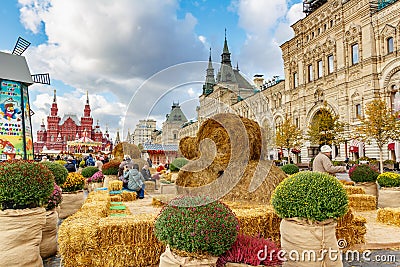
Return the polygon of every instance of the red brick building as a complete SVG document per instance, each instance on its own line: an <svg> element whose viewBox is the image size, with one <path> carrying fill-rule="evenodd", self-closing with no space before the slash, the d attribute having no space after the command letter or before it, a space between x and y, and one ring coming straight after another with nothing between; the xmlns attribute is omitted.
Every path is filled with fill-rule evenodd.
<svg viewBox="0 0 400 267"><path fill-rule="evenodd" d="M58 109L56 99L56 90L54 90L54 96L52 105L50 110L50 114L47 118L47 130L43 120L41 126L37 133L37 140L34 144L34 149L35 153L41 153L44 147L50 150L55 150L68 151L67 142L77 140L84 135L96 142L102 142L102 151L106 150L107 148L111 150L112 146L107 128L104 136L98 123L93 128L93 119L91 116L91 110L88 95L84 109L83 116L79 119L76 114L66 114L61 118L58 114Z"/></svg>

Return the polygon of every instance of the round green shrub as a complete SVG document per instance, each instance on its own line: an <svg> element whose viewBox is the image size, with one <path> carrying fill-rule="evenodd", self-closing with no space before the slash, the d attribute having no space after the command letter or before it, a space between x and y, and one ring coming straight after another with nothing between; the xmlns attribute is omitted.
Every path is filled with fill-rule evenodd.
<svg viewBox="0 0 400 267"><path fill-rule="evenodd" d="M238 221L233 212L226 205L207 196L184 196L171 200L169 204L162 209L155 222L155 235L162 243L167 244L172 248L183 251L192 253L207 254L218 256L222 254L229 249L235 241L238 233Z"/></svg>
<svg viewBox="0 0 400 267"><path fill-rule="evenodd" d="M44 164L53 174L54 175L56 184L60 186L64 183L67 177L68 173L68 171L64 166L54 162L46 161L45 162L41 162L41 164Z"/></svg>
<svg viewBox="0 0 400 267"><path fill-rule="evenodd" d="M382 187L400 187L400 174L395 173L391 172L386 172L381 174L380 174L377 179L378 184Z"/></svg>
<svg viewBox="0 0 400 267"><path fill-rule="evenodd" d="M288 164L284 165L280 167L285 173L289 175L294 174L299 172L299 167L297 165L293 164Z"/></svg>
<svg viewBox="0 0 400 267"><path fill-rule="evenodd" d="M179 171L180 169L181 168L188 163L188 160L185 158L175 158L170 165L169 168L172 171Z"/></svg>
<svg viewBox="0 0 400 267"><path fill-rule="evenodd" d="M116 160L112 160L106 163L102 166L102 171L104 175L116 175L118 174L119 166L121 162L121 161Z"/></svg>
<svg viewBox="0 0 400 267"><path fill-rule="evenodd" d="M5 161L0 164L0 199L1 209L19 209L40 207L46 205L49 198L53 191L55 179L51 171L47 168L43 168L43 165L37 162L34 162L22 160L17 160L13 161Z"/></svg>
<svg viewBox="0 0 400 267"><path fill-rule="evenodd" d="M274 191L271 201L274 208L279 217L284 218L292 218L296 217L304 219L309 219L313 221L323 221L327 219L341 217L348 211L348 199L346 191L339 181L334 177L324 173L305 171L290 176L280 183Z"/></svg>
<svg viewBox="0 0 400 267"><path fill-rule="evenodd" d="M100 170L96 167L92 166L88 166L88 167L83 168L81 173L83 177L88 178L94 176L92 175L99 171Z"/></svg>
<svg viewBox="0 0 400 267"><path fill-rule="evenodd" d="M367 164L363 164L359 165L355 165L351 167L349 171L349 175L352 181L357 182L375 182L379 174L379 172L378 171Z"/></svg>

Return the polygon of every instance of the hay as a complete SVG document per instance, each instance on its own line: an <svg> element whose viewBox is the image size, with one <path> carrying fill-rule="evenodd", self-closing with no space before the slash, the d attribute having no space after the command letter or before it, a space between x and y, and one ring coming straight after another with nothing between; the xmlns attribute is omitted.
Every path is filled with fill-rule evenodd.
<svg viewBox="0 0 400 267"><path fill-rule="evenodd" d="M124 202L133 201L137 200L137 193L135 192L131 192L123 190L122 193L122 201Z"/></svg>
<svg viewBox="0 0 400 267"><path fill-rule="evenodd" d="M154 193L155 189L155 182L153 181L145 181L145 191L148 193Z"/></svg>
<svg viewBox="0 0 400 267"><path fill-rule="evenodd" d="M191 160L199 157L200 153L198 149L197 142L197 138L195 137L190 137L188 136L181 139L180 138L179 147L182 154L186 159Z"/></svg>
<svg viewBox="0 0 400 267"><path fill-rule="evenodd" d="M115 202L121 202L122 200L122 196L120 195L115 195L111 196L111 197L110 201Z"/></svg>
<svg viewBox="0 0 400 267"><path fill-rule="evenodd" d="M367 211L374 210L376 209L377 201L375 196L364 194L351 194L353 195L348 195L349 201L349 207L351 208L355 211Z"/></svg>
<svg viewBox="0 0 400 267"><path fill-rule="evenodd" d="M128 155L132 158L130 159L136 159L140 158L141 154L141 152L139 148L136 145L125 142L121 142L115 146L112 152L112 154L114 157L122 160L124 156L124 155Z"/></svg>
<svg viewBox="0 0 400 267"><path fill-rule="evenodd" d="M364 189L360 187L354 186L345 185L344 187L346 191L346 192L348 195L355 194L365 194L365 190Z"/></svg>
<svg viewBox="0 0 400 267"><path fill-rule="evenodd" d="M400 226L400 208L379 208L377 214L377 221L383 223L391 225Z"/></svg>
<svg viewBox="0 0 400 267"><path fill-rule="evenodd" d="M148 165L147 161L143 159L139 158L135 159L132 159L133 164L138 164L139 168L139 172L143 167L144 165Z"/></svg>
<svg viewBox="0 0 400 267"><path fill-rule="evenodd" d="M245 169L243 174L239 181L235 184L234 178L234 172L244 168L243 167L234 165L225 170L222 163L218 162L199 172L192 172L181 170L176 181L178 194L192 194L193 190L189 187L203 187L198 189L203 194L211 195L217 198L222 197L222 201L232 201L236 202L240 201L251 202L257 204L269 204L272 193L278 184L288 176L271 161L250 161Z"/></svg>
<svg viewBox="0 0 400 267"><path fill-rule="evenodd" d="M114 181L109 181L108 190L111 191L118 191L122 190L123 186L123 182L118 180L112 180Z"/></svg>
<svg viewBox="0 0 400 267"><path fill-rule="evenodd" d="M161 195L153 196L152 201L152 206L157 207L162 207L168 204L168 202L174 198L176 198L176 195L172 194L163 194Z"/></svg>
<svg viewBox="0 0 400 267"><path fill-rule="evenodd" d="M340 180L338 181L344 185L350 186L354 186L355 184L356 183L352 181Z"/></svg>
<svg viewBox="0 0 400 267"><path fill-rule="evenodd" d="M338 219L336 229L336 236L338 240L345 240L343 249L348 249L357 244L361 244L365 243L366 226L365 228L366 218L359 216L354 216L353 212L350 208L349 211L342 217Z"/></svg>

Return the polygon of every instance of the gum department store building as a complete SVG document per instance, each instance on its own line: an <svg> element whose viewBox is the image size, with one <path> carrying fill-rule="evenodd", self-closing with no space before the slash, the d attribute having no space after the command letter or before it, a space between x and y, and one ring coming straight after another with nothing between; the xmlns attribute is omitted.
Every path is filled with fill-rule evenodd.
<svg viewBox="0 0 400 267"><path fill-rule="evenodd" d="M320 109L325 107L334 115L339 115L339 120L350 125L347 131L349 137L347 141L335 147L333 156L336 160L353 159L364 156L372 158L379 158L378 148L374 143L366 144L350 139L350 133L360 121L356 118L363 115L366 104L375 98L383 98L389 107L396 111L400 111L400 0L382 0L378 1L362 0L305 0L302 7L307 16L293 24L294 37L280 46L284 63L285 80L275 79L266 83L261 75L254 75L254 86L250 89L246 83L241 80L238 68L232 68L226 38L220 68L216 81L210 56L205 82L198 109L198 121L181 129L180 137L195 135L200 123L217 112L233 112L256 121L266 129L274 129L282 122L287 114L293 118L293 122L306 134L308 127ZM318 151L318 145L305 141L295 159L306 162ZM384 159L395 159L400 162L400 143L389 143L384 149ZM269 147L269 158L277 158L277 150Z"/></svg>

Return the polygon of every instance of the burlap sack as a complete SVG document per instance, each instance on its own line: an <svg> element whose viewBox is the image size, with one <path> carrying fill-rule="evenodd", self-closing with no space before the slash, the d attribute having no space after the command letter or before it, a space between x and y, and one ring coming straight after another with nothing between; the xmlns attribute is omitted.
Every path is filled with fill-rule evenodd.
<svg viewBox="0 0 400 267"><path fill-rule="evenodd" d="M8 209L0 212L0 267L33 267L44 266L40 255L40 251L39 247L42 237L42 230L46 222L46 214L44 208L36 208L32 209L14 210Z"/></svg>
<svg viewBox="0 0 400 267"><path fill-rule="evenodd" d="M187 257L182 257L177 255L170 250L169 246L167 246L165 252L161 254L159 267L180 267L191 266L195 267L200 266L208 266L215 267L218 259L218 257L212 257L205 259L199 260L201 259L195 259Z"/></svg>
<svg viewBox="0 0 400 267"><path fill-rule="evenodd" d="M335 233L336 222L329 220L323 222L310 224L302 220L293 218L289 219L283 219L280 224L281 246L285 253L286 260L283 265L285 267L319 267L323 266L328 267L343 267ZM324 254L320 253L325 250Z"/></svg>
<svg viewBox="0 0 400 267"><path fill-rule="evenodd" d="M56 210L57 209L51 209L53 210L46 211L46 222L45 226L42 231L42 239L40 245L40 255L43 259L55 255L57 252L57 241L58 219L58 214Z"/></svg>
<svg viewBox="0 0 400 267"><path fill-rule="evenodd" d="M359 182L361 183L356 183L356 186L363 188L365 192L365 194L372 195L376 197L378 197L378 187L376 182Z"/></svg>
<svg viewBox="0 0 400 267"><path fill-rule="evenodd" d="M66 218L74 213L79 210L82 205L84 201L84 192L82 191L77 191L79 192L62 193L62 199L63 199L60 205L60 209L59 218L62 219Z"/></svg>
<svg viewBox="0 0 400 267"><path fill-rule="evenodd" d="M399 208L400 206L400 187L396 187L390 188L380 187L379 190L378 203L378 207L381 208L389 207L390 208Z"/></svg>

